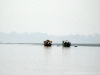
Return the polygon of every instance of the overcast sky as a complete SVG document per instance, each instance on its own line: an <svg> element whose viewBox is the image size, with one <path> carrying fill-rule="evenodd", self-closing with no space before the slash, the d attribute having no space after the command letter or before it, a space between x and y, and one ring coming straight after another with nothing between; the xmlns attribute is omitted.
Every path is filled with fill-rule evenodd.
<svg viewBox="0 0 100 75"><path fill-rule="evenodd" d="M9 33L10 32L15 31L19 33L28 32L28 33L35 32L39 32L46 33L52 35L68 35L73 34L88 35L92 35L96 33L99 33L100 35L100 0L0 0L0 32L5 32Z"/></svg>

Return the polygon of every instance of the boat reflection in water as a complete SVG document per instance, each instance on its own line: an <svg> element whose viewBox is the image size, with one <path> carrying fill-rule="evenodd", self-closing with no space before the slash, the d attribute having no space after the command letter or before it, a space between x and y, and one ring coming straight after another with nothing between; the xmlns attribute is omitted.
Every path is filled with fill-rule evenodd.
<svg viewBox="0 0 100 75"><path fill-rule="evenodd" d="M44 46L52 46L52 41L48 40L44 41Z"/></svg>
<svg viewBox="0 0 100 75"><path fill-rule="evenodd" d="M63 47L70 47L71 45L71 43L67 40L63 41L62 42Z"/></svg>

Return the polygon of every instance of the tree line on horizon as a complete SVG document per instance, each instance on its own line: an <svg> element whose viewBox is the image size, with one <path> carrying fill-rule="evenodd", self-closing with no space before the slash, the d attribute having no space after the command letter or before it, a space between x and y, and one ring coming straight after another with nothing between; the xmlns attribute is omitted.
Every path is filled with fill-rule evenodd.
<svg viewBox="0 0 100 75"><path fill-rule="evenodd" d="M7 33L0 32L0 42L3 43L44 43L42 42L48 39L53 41L53 43L62 43L63 40L67 40L71 42L72 43L100 43L100 34L88 35L89 36L81 35L77 35L79 34L75 35L70 35L62 36L48 35L45 33L39 33L41 32L33 33L28 34L30 33L21 33L19 34L15 32Z"/></svg>

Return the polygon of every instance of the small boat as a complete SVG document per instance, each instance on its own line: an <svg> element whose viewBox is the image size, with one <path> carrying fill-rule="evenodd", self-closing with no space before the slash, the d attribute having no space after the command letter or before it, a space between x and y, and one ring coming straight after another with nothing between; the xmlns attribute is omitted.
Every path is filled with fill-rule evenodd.
<svg viewBox="0 0 100 75"><path fill-rule="evenodd" d="M73 46L76 47L78 46Z"/></svg>
<svg viewBox="0 0 100 75"><path fill-rule="evenodd" d="M52 45L52 41L48 40L47 40L45 41L44 42L44 46L51 46Z"/></svg>
<svg viewBox="0 0 100 75"><path fill-rule="evenodd" d="M64 47L70 47L71 45L71 44L67 39L66 41L62 41L63 48Z"/></svg>

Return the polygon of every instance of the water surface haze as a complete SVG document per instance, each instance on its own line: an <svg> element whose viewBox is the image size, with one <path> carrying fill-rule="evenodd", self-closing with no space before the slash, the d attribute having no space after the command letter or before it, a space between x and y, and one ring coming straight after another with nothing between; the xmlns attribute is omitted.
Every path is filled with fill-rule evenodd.
<svg viewBox="0 0 100 75"><path fill-rule="evenodd" d="M72 46L69 48L67 48L60 46L45 47L40 45L36 45L20 44L0 44L0 75L100 75L100 47L84 46L80 46L76 47Z"/></svg>

